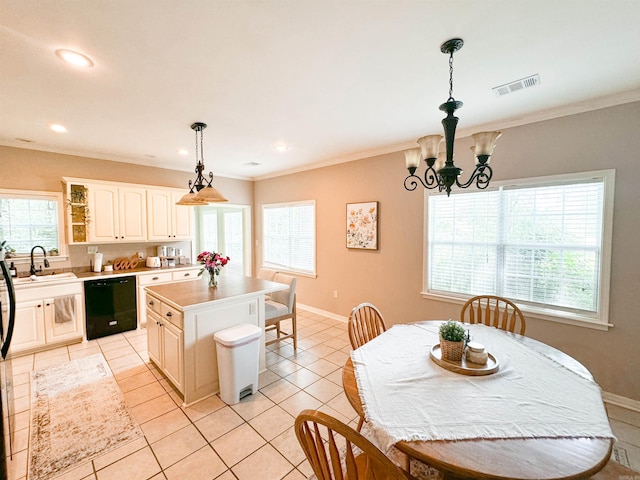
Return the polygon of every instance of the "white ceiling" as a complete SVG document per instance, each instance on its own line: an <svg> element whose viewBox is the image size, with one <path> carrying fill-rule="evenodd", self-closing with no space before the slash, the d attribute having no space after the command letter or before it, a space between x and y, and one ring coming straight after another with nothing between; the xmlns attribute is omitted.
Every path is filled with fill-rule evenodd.
<svg viewBox="0 0 640 480"><path fill-rule="evenodd" d="M516 125L640 99L640 0L631 0L223 0L0 0L0 144L191 171L195 164L193 121L204 121L204 165L216 175L257 178L409 148L420 135L442 133L440 104L448 98L448 57L439 51L442 41L460 36L466 44L454 57L454 97L465 103L459 115L459 135ZM490 88L538 73L541 85L497 98ZM96 65L88 70L67 65L53 53L58 48L74 49L91 57ZM58 135L47 128L52 123L64 124L69 132ZM274 150L278 142L290 146L284 154ZM188 148L188 156L178 155L178 148Z"/></svg>

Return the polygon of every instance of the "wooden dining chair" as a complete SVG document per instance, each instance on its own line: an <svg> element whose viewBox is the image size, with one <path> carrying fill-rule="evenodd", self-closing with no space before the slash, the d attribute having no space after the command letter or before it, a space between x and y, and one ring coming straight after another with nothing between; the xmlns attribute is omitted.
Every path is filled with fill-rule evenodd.
<svg viewBox="0 0 640 480"><path fill-rule="evenodd" d="M304 410L295 418L295 432L301 447L313 470L318 480L364 480L417 480L413 476L396 465L373 444L359 433L347 425L335 418L322 412L314 410Z"/></svg>
<svg viewBox="0 0 640 480"><path fill-rule="evenodd" d="M350 341L353 349L357 349L386 330L386 326L383 317L377 308L372 303L361 303L352 309L348 321L348 332Z"/></svg>
<svg viewBox="0 0 640 480"><path fill-rule="evenodd" d="M296 295L295 293L297 280L295 276L281 273L276 273L272 281L289 285L289 289L272 292L269 299L265 299L265 332L275 331L275 337L266 341L264 345L269 345L273 343L292 338L294 350L297 349L297 326ZM287 320L291 320L291 329L287 332L283 331L280 323Z"/></svg>
<svg viewBox="0 0 640 480"><path fill-rule="evenodd" d="M474 324L479 323L497 328L514 333L525 334L526 326L525 318L519 308L511 301L501 297L490 295L481 295L470 298L463 306L460 315L460 322Z"/></svg>

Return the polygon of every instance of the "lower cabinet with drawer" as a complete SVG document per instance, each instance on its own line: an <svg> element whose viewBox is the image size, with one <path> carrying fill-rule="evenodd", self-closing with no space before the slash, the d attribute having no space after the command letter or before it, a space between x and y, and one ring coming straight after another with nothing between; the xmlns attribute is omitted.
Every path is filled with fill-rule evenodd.
<svg viewBox="0 0 640 480"><path fill-rule="evenodd" d="M137 275L138 294L138 327L144 326L147 319L147 307L144 287L154 285L164 284L181 281L188 281L198 279L198 274L201 269L199 266L195 268L183 269L175 271L166 271L166 270L150 273L146 273Z"/></svg>
<svg viewBox="0 0 640 480"><path fill-rule="evenodd" d="M146 329L147 327L148 353L149 357L171 381L180 393L184 393L184 355L183 316L181 312L172 308L153 296L146 294L147 314Z"/></svg>

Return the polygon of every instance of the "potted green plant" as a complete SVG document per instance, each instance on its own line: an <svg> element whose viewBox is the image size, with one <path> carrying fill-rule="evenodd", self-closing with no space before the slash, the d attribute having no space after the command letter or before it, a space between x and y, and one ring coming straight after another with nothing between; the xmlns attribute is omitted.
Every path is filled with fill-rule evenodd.
<svg viewBox="0 0 640 480"><path fill-rule="evenodd" d="M463 324L459 322L450 320L440 326L439 330L440 342L440 346L442 354L442 358L445 360L460 362L464 352L465 344L468 339L468 335L464 328Z"/></svg>
<svg viewBox="0 0 640 480"><path fill-rule="evenodd" d="M50 256L57 256L59 255L59 251L58 248L54 248L50 249L49 252L48 252Z"/></svg>

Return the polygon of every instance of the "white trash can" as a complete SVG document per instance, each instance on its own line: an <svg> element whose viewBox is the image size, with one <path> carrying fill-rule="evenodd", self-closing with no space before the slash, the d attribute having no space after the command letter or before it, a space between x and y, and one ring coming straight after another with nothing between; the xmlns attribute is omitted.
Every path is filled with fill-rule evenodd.
<svg viewBox="0 0 640 480"><path fill-rule="evenodd" d="M262 334L262 329L256 325L242 324L238 326L218 331L213 335L216 343L220 392L220 396L223 401L230 405L239 403L240 399L247 395L256 393L258 386L260 338Z"/></svg>

